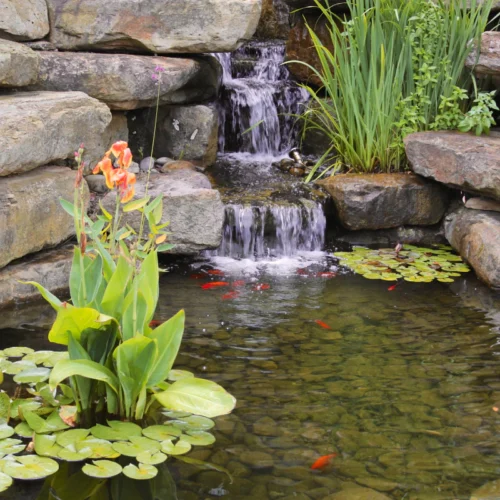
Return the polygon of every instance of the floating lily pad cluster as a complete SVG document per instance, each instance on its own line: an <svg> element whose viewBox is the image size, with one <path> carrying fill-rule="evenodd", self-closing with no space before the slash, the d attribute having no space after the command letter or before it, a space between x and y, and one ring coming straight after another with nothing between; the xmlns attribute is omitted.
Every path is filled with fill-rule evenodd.
<svg viewBox="0 0 500 500"><path fill-rule="evenodd" d="M453 253L451 247L442 245L435 248L422 248L410 245L404 245L402 249L383 249L375 250L362 247L356 247L350 252L336 252L335 256L341 259L341 263L355 272L368 279L390 281L396 281L400 279L411 282L431 282L435 280L442 282L452 282L463 273L470 271L469 267L462 261L461 257Z"/></svg>
<svg viewBox="0 0 500 500"><path fill-rule="evenodd" d="M23 387L31 397L11 399L7 393L0 391L0 491L7 489L14 479L41 479L51 475L59 469L58 461L75 462L86 462L81 470L90 477L109 478L122 473L132 479L144 480L154 478L158 472L156 465L166 461L169 455L178 456L189 452L192 446L211 445L216 439L209 431L215 423L209 418L178 411L162 411L160 424L143 428L135 423L111 420L105 425L98 424L89 429L75 428L76 408L71 387L61 383L56 391L52 391L47 382L54 364L67 356L67 352L37 351L22 346L0 351L0 370L13 376L14 381ZM171 370L169 380L180 380L192 377L191 373L181 370ZM136 459L134 463L123 466L115 460L122 456Z"/></svg>

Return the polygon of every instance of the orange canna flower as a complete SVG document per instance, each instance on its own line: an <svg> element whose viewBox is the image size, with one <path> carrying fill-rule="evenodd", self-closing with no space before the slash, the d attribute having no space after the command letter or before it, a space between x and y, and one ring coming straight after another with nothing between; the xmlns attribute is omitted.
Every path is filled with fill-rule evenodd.
<svg viewBox="0 0 500 500"><path fill-rule="evenodd" d="M112 153L115 157L119 157L128 147L128 143L124 141L117 141L112 145L110 149L106 154L109 155L109 153Z"/></svg>
<svg viewBox="0 0 500 500"><path fill-rule="evenodd" d="M132 153L130 149L126 148L123 152L118 159L118 160L121 164L122 168L128 169L130 166L132 162Z"/></svg>

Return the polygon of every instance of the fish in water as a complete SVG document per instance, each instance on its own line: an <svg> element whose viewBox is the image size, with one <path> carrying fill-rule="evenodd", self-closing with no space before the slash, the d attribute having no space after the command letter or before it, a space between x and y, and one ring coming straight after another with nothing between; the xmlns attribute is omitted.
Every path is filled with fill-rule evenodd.
<svg viewBox="0 0 500 500"><path fill-rule="evenodd" d="M222 296L222 300L229 300L237 298L240 294L238 291L232 291L227 293Z"/></svg>
<svg viewBox="0 0 500 500"><path fill-rule="evenodd" d="M211 270L206 271L207 273L207 274L215 276L224 276L224 272L223 271L216 269Z"/></svg>
<svg viewBox="0 0 500 500"><path fill-rule="evenodd" d="M316 277L325 278L332 278L336 276L336 273L334 272L328 272L324 271L326 272L318 272L316 275Z"/></svg>
<svg viewBox="0 0 500 500"><path fill-rule="evenodd" d="M337 456L337 454L333 453L335 454L331 454L323 456L322 456L315 461L311 466L311 469L321 469L327 466L333 458Z"/></svg>
<svg viewBox="0 0 500 500"><path fill-rule="evenodd" d="M388 291L394 291L398 285L398 283L397 283L393 285L392 284L389 288L388 286Z"/></svg>
<svg viewBox="0 0 500 500"><path fill-rule="evenodd" d="M227 282L217 281L219 282L212 282L201 285L201 288L204 289L210 289L218 287L229 286L229 283Z"/></svg>
<svg viewBox="0 0 500 500"><path fill-rule="evenodd" d="M297 269L296 274L302 276L309 276L309 274L306 269L300 268L301 269Z"/></svg>
<svg viewBox="0 0 500 500"><path fill-rule="evenodd" d="M255 291L259 291L266 290L270 289L270 285L269 284L261 283L263 284L258 284L253 287L254 292Z"/></svg>
<svg viewBox="0 0 500 500"><path fill-rule="evenodd" d="M241 280L238 280L233 282L231 284L232 288L241 287L245 285L245 281Z"/></svg>
<svg viewBox="0 0 500 500"><path fill-rule="evenodd" d="M162 321L157 320L153 320L149 322L149 327L154 328L158 327L159 326L164 322Z"/></svg>
<svg viewBox="0 0 500 500"><path fill-rule="evenodd" d="M331 327L326 323L320 320L315 320L315 323L319 325L321 327L325 329L331 330Z"/></svg>
<svg viewBox="0 0 500 500"><path fill-rule="evenodd" d="M193 273L195 274L191 274L190 277L192 279L205 279L207 277L206 274L200 273Z"/></svg>

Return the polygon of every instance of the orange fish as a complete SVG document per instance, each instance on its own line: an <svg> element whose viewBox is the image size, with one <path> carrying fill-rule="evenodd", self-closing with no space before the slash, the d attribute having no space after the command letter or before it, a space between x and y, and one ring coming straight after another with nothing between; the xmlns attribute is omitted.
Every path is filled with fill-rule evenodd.
<svg viewBox="0 0 500 500"><path fill-rule="evenodd" d="M336 273L334 272L318 272L316 275L316 277L327 278L332 278L336 276Z"/></svg>
<svg viewBox="0 0 500 500"><path fill-rule="evenodd" d="M397 283L393 285L388 288L388 291L394 291L398 285L398 283Z"/></svg>
<svg viewBox="0 0 500 500"><path fill-rule="evenodd" d="M337 456L337 454L333 453L335 454L331 454L323 456L322 456L318 459L311 465L311 469L321 469L328 465L333 458Z"/></svg>
<svg viewBox="0 0 500 500"><path fill-rule="evenodd" d="M151 320L149 324L149 327L153 328L157 327L163 323L163 321L155 320Z"/></svg>
<svg viewBox="0 0 500 500"><path fill-rule="evenodd" d="M237 291L232 291L227 293L222 296L222 300L228 300L236 298L241 294Z"/></svg>
<svg viewBox="0 0 500 500"><path fill-rule="evenodd" d="M240 287L241 287L245 285L245 281L241 280L237 280L237 281L232 282L232 284L231 284L233 288Z"/></svg>
<svg viewBox="0 0 500 500"><path fill-rule="evenodd" d="M264 284L258 284L253 287L254 292L255 291L259 291L266 290L270 289L270 285L268 284L262 283Z"/></svg>
<svg viewBox="0 0 500 500"><path fill-rule="evenodd" d="M301 268L296 271L296 274L303 276L308 276L308 272L305 269Z"/></svg>
<svg viewBox="0 0 500 500"><path fill-rule="evenodd" d="M216 269L212 270L205 271L208 273L206 274L217 276L224 276L224 272L220 270Z"/></svg>
<svg viewBox="0 0 500 500"><path fill-rule="evenodd" d="M193 273L195 274L191 274L190 277L192 279L203 279L207 277L205 274L201 273Z"/></svg>
<svg viewBox="0 0 500 500"><path fill-rule="evenodd" d="M331 330L331 327L327 324L324 322L320 320L315 320L315 323L319 325L321 327L325 329Z"/></svg>
<svg viewBox="0 0 500 500"><path fill-rule="evenodd" d="M218 282L214 282L208 283L201 285L201 288L204 289L210 289L218 287L226 286L230 286L228 282L224 282L220 281Z"/></svg>

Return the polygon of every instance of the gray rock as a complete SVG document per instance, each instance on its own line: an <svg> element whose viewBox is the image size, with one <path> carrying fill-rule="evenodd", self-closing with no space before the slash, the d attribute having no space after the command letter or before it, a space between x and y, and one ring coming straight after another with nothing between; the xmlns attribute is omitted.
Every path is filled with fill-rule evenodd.
<svg viewBox="0 0 500 500"><path fill-rule="evenodd" d="M73 157L75 151L81 143L87 144L92 143L96 136L102 135L111 120L111 112L104 104L80 92L21 92L16 94L0 96L0 176L29 171L37 167L54 161Z"/></svg>
<svg viewBox="0 0 500 500"><path fill-rule="evenodd" d="M476 210L482 210L489 211L500 212L500 202L491 199L479 197L475 197L467 200L465 204L465 208Z"/></svg>
<svg viewBox="0 0 500 500"><path fill-rule="evenodd" d="M64 211L60 205L59 199L73 200L75 172L65 167L58 167L52 166L40 168L30 172L15 176L0 178L0 268L6 265L11 261L46 248L53 247L67 239L74 234L73 218ZM85 188L88 194L86 183Z"/></svg>
<svg viewBox="0 0 500 500"><path fill-rule="evenodd" d="M164 157L162 157L155 160L155 164L161 166L165 165L166 163L174 161L172 158Z"/></svg>
<svg viewBox="0 0 500 500"><path fill-rule="evenodd" d="M190 160L202 167L206 167L215 163L218 145L218 114L214 107L202 105L192 106L172 106L167 108L163 125L163 134L158 145L166 155L177 159Z"/></svg>
<svg viewBox="0 0 500 500"><path fill-rule="evenodd" d="M500 33L496 32L484 32L482 35L481 43L478 51L477 49L471 52L467 58L466 65L469 69L474 69L474 73L479 77L487 75L495 77L500 77Z"/></svg>
<svg viewBox="0 0 500 500"><path fill-rule="evenodd" d="M383 494L372 489L361 487L352 487L325 497L325 500L391 500L387 496Z"/></svg>
<svg viewBox="0 0 500 500"><path fill-rule="evenodd" d="M442 131L440 132L421 132L408 135L405 139L406 152L412 168L416 173L453 187L494 198L500 200L500 133L492 132L490 136L478 136L458 132Z"/></svg>
<svg viewBox="0 0 500 500"><path fill-rule="evenodd" d="M289 19L290 13L290 9L285 0L263 0L262 5L262 12L258 26L255 34L255 38L267 40L272 39L287 39L290 31L290 23Z"/></svg>
<svg viewBox="0 0 500 500"><path fill-rule="evenodd" d="M33 50L38 51L57 51L58 49L51 43L45 40L36 40L38 41L33 41L23 42L26 46Z"/></svg>
<svg viewBox="0 0 500 500"><path fill-rule="evenodd" d="M95 175L90 175L85 178L91 192L100 193L100 194L108 192L109 188L107 187L106 182L105 176L101 174Z"/></svg>
<svg viewBox="0 0 500 500"><path fill-rule="evenodd" d="M163 214L162 223L170 222L168 242L176 246L167 253L178 254L195 254L205 249L216 248L220 245L224 216L224 208L219 192L211 188L208 178L203 174L189 170L177 170L167 174L151 176L148 193L153 198L163 193ZM128 223L138 231L140 224L140 215L137 211L124 214L123 222ZM142 174L138 179L136 187L136 199L144 197L146 174ZM110 209L116 204L114 194L110 193L103 198L104 207Z"/></svg>
<svg viewBox="0 0 500 500"><path fill-rule="evenodd" d="M446 237L452 246L473 268L479 277L491 287L500 287L500 214L496 213L461 208L446 217L444 224Z"/></svg>
<svg viewBox="0 0 500 500"><path fill-rule="evenodd" d="M10 41L0 39L0 86L13 87L19 87L28 85L34 83L37 79L39 63L39 58L38 54L22 44Z"/></svg>
<svg viewBox="0 0 500 500"><path fill-rule="evenodd" d="M256 469L269 469L273 467L274 463L273 457L269 454L264 452L256 451L243 451L239 457L239 459L243 464L247 465L251 468Z"/></svg>
<svg viewBox="0 0 500 500"><path fill-rule="evenodd" d="M42 38L49 33L49 23L47 7L45 0L3 0L0 4L0 37L12 40L24 41L25 40L34 40Z"/></svg>
<svg viewBox="0 0 500 500"><path fill-rule="evenodd" d="M68 288L69 278L73 254L73 246L67 246L57 249L40 252L21 261L10 265L0 270L0 307L23 301L32 301L40 299L40 294L35 287L19 283L23 281L36 281L53 293L64 293Z"/></svg>
<svg viewBox="0 0 500 500"><path fill-rule="evenodd" d="M187 0L183 2L159 2L155 0L143 0L138 4L136 0L47 0L50 15L52 23L50 39L55 45L64 50L89 49L150 51L158 54L177 53L229 52L236 49L242 42L251 38L256 29L260 16L262 0Z"/></svg>
<svg viewBox="0 0 500 500"><path fill-rule="evenodd" d="M130 173L138 174L140 171L140 167L138 163L136 162L132 162L128 170L129 170Z"/></svg>
<svg viewBox="0 0 500 500"><path fill-rule="evenodd" d="M170 58L124 54L81 53L67 52L40 52L40 66L38 80L31 90L59 91L81 91L105 103L113 110L127 110L165 104L177 104L214 98L217 94L218 88L217 67L205 59ZM203 77L206 85L198 84Z"/></svg>
<svg viewBox="0 0 500 500"><path fill-rule="evenodd" d="M392 228L407 225L432 225L438 223L442 217L447 207L448 197L446 189L433 182L429 182L416 175L400 174L349 174L332 176L325 180L319 182L328 192L332 197L341 224L349 230Z"/></svg>
<svg viewBox="0 0 500 500"><path fill-rule="evenodd" d="M155 163L155 158L151 157L146 157L141 160L141 161L139 165L139 168L141 172L149 172L147 171L154 167Z"/></svg>

